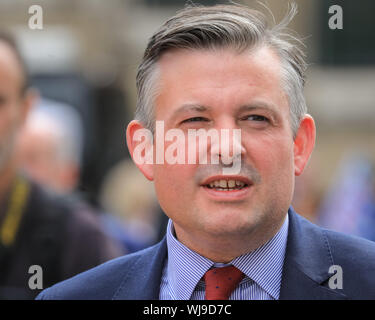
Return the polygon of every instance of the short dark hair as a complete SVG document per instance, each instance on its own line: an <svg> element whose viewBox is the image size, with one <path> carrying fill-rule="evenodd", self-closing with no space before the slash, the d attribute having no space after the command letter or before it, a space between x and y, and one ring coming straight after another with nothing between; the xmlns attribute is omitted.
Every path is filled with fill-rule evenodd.
<svg viewBox="0 0 375 320"><path fill-rule="evenodd" d="M17 44L14 38L10 33L2 31L0 31L0 42L1 42L7 45L13 52L20 66L22 79L21 90L21 95L25 94L30 85L30 83L29 74L24 60Z"/></svg>
<svg viewBox="0 0 375 320"><path fill-rule="evenodd" d="M305 81L305 72L307 65L304 59L304 53L301 47L302 43L298 36L291 32L287 27L289 23L297 13L297 5L293 2L284 18L280 23L273 26L268 23L267 16L260 11L248 8L239 4L221 5L207 7L199 5L193 6L188 6L164 23L150 39L138 70L136 83L138 96L135 118L140 121L153 132L154 127L153 102L156 91L154 82L157 75L157 63L164 52L178 48L187 49L235 48L240 52L257 46L266 45L275 51L281 59L283 86L289 98L290 111L293 135L297 132L300 122L307 110L305 99L303 95L303 89Z"/></svg>

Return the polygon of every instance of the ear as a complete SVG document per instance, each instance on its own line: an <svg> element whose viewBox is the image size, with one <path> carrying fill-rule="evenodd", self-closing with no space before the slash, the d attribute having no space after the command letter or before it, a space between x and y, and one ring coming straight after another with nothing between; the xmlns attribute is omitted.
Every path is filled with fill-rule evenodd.
<svg viewBox="0 0 375 320"><path fill-rule="evenodd" d="M309 159L315 144L315 140L316 132L315 124L313 119L310 115L306 114L302 120L295 139L294 142L294 157L295 175L297 176L301 175Z"/></svg>
<svg viewBox="0 0 375 320"><path fill-rule="evenodd" d="M134 120L129 123L126 132L127 145L131 156L134 162L138 168L142 173L148 180L152 181L154 177L153 154L153 139L151 131L145 128L139 121Z"/></svg>
<svg viewBox="0 0 375 320"><path fill-rule="evenodd" d="M21 112L19 120L20 120L20 125L24 124L30 111L34 106L40 98L38 91L35 89L31 88L27 90L22 98L22 112Z"/></svg>
<svg viewBox="0 0 375 320"><path fill-rule="evenodd" d="M66 165L62 168L60 168L59 173L59 181L58 181L61 186L61 189L65 192L73 192L76 187L78 183L79 177L79 173L80 171L78 165L71 163Z"/></svg>

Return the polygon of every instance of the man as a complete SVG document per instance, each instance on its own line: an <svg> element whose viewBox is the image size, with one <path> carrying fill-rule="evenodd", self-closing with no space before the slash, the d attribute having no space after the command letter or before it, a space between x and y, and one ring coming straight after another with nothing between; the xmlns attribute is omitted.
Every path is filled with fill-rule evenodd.
<svg viewBox="0 0 375 320"><path fill-rule="evenodd" d="M133 159L146 178L154 182L158 199L163 210L170 219L165 240L155 246L138 253L114 260L55 286L41 293L39 299L309 299L375 299L375 281L371 273L375 266L375 243L321 229L302 218L290 207L294 186L294 176L302 174L315 143L315 126L312 117L307 114L303 93L305 65L302 53L295 43L296 39L287 33L285 28L296 12L294 5L286 18L278 25L272 28L268 26L265 18L260 12L236 5L208 7L188 7L166 22L150 40L137 75L138 103L135 120L130 123L127 130L127 143ZM228 136L220 135L220 144L213 138L203 146L185 145L176 132L189 136L201 128L205 132L229 132ZM160 151L164 151L165 159L181 154L190 159L189 163L162 160ZM196 160L203 154L211 154L220 160L206 164ZM236 163L241 165L239 172L224 173L224 169L233 168ZM163 125L165 138L161 143L157 125ZM147 140L146 128L154 133L154 140ZM231 153L226 152L228 141Z"/></svg>
<svg viewBox="0 0 375 320"><path fill-rule="evenodd" d="M77 190L81 168L83 148L83 129L79 113L72 106L46 98L42 98L28 115L26 122L20 131L15 149L20 168L36 182L57 193L72 205L78 211L86 211L93 215L98 216L104 232L116 242L123 250L122 254L130 252L128 242L123 240L130 238L121 223L110 213L104 213L88 204Z"/></svg>
<svg viewBox="0 0 375 320"><path fill-rule="evenodd" d="M0 299L33 299L42 289L86 270L117 256L121 255L122 251L105 236L96 217L83 210L77 211L64 199L49 193L31 180L18 172L15 149L16 139L22 125L25 121L28 113L33 104L34 95L29 87L26 70L16 46L12 39L5 35L0 35Z"/></svg>
<svg viewBox="0 0 375 320"><path fill-rule="evenodd" d="M20 167L30 176L36 181L60 194L69 194L75 191L79 182L83 144L83 132L80 115L72 106L42 97L37 104L30 112L17 140L16 151Z"/></svg>

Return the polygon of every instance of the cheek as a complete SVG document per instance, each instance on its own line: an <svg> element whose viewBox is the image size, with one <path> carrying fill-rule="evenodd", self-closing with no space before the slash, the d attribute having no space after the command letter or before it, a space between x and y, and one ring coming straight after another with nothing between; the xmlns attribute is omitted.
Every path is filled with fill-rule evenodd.
<svg viewBox="0 0 375 320"><path fill-rule="evenodd" d="M159 200L160 204L166 212L173 212L172 207L175 211L177 207L186 207L188 202L190 202L194 192L194 172L193 165L171 165L165 164L163 165L155 165L154 170L154 182L156 194Z"/></svg>
<svg viewBox="0 0 375 320"><path fill-rule="evenodd" d="M250 158L261 177L261 182L257 189L257 196L258 204L263 211L275 212L275 208L279 208L281 212L285 212L288 208L292 200L294 185L293 145L279 139L272 141L258 141L256 150L254 148Z"/></svg>
<svg viewBox="0 0 375 320"><path fill-rule="evenodd" d="M293 152L293 143L289 139L281 138L279 139L261 139L254 141L253 145L249 147L250 161L254 161L254 165L259 172L263 180L266 180L281 184L286 184L288 181L293 180L294 175ZM269 185L271 188L276 186Z"/></svg>

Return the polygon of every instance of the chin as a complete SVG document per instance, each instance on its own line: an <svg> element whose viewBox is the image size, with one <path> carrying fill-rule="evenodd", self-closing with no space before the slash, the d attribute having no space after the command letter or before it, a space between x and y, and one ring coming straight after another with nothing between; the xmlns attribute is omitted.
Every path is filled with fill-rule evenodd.
<svg viewBox="0 0 375 320"><path fill-rule="evenodd" d="M257 217L249 212L249 210L245 212L227 211L223 212L216 211L215 214L205 221L205 225L204 228L207 233L218 236L228 235L232 235L247 234L255 229L258 225L258 221Z"/></svg>

